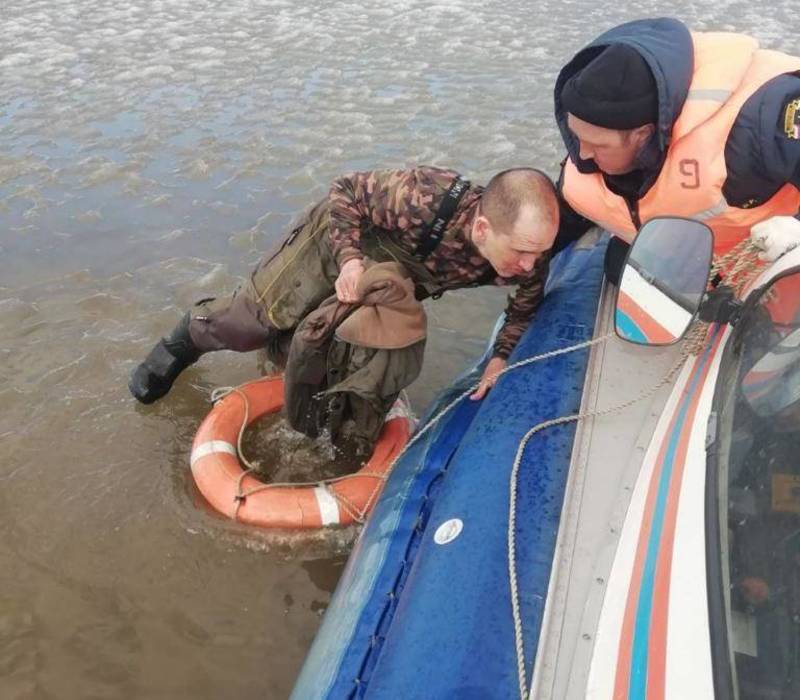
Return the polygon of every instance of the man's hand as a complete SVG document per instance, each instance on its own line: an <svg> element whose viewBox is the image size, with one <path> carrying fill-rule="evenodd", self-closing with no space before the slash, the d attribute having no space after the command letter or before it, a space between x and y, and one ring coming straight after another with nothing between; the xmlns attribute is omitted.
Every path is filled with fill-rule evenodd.
<svg viewBox="0 0 800 700"><path fill-rule="evenodd" d="M499 357L494 357L488 363L484 371L478 387L474 393L469 396L470 400L481 400L485 395L494 385L497 379L497 375L506 368L507 364L506 359Z"/></svg>
<svg viewBox="0 0 800 700"><path fill-rule="evenodd" d="M759 259L768 262L773 262L800 244L800 220L790 216L776 216L755 225L751 228L751 239L763 252L759 254Z"/></svg>
<svg viewBox="0 0 800 700"><path fill-rule="evenodd" d="M358 283L364 271L364 265L362 259L353 258L344 263L341 268L340 273L335 283L335 290L339 301L345 303L354 303L359 301L359 297L357 291Z"/></svg>

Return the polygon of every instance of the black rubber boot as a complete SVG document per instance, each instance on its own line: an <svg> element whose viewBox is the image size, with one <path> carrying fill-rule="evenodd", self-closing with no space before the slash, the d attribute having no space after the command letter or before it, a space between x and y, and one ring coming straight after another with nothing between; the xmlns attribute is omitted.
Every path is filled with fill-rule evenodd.
<svg viewBox="0 0 800 700"><path fill-rule="evenodd" d="M150 404L168 393L179 374L187 367L197 361L201 354L192 341L188 329L190 316L187 312L169 336L161 339L150 352L146 358L131 374L128 385L132 395L143 404Z"/></svg>

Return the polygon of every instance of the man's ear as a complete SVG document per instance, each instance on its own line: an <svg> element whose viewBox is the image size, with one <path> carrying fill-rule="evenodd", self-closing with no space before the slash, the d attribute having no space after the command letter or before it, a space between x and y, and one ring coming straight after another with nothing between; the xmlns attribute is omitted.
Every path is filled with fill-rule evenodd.
<svg viewBox="0 0 800 700"><path fill-rule="evenodd" d="M637 146L642 146L651 136L655 132L656 128L655 124L651 123L638 127L633 130L633 137Z"/></svg>
<svg viewBox="0 0 800 700"><path fill-rule="evenodd" d="M478 244L482 245L485 243L488 232L489 223L484 215L478 215L475 221L473 232L473 241Z"/></svg>

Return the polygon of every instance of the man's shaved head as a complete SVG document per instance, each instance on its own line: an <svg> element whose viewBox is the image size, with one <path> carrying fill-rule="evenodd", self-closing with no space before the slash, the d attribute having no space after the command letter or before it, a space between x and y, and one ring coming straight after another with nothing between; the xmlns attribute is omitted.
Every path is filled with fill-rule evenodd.
<svg viewBox="0 0 800 700"><path fill-rule="evenodd" d="M516 168L498 173L489 182L481 197L480 205L471 230L471 241L502 278L529 275L533 270L534 266L546 256L551 248L559 226L559 207L554 184L545 174L532 168Z"/></svg>
<svg viewBox="0 0 800 700"><path fill-rule="evenodd" d="M498 231L507 231L512 228L523 208L530 207L534 208L543 225L547 227L558 225L559 210L554 184L546 174L533 168L514 168L497 173L488 183L481 198L480 211Z"/></svg>

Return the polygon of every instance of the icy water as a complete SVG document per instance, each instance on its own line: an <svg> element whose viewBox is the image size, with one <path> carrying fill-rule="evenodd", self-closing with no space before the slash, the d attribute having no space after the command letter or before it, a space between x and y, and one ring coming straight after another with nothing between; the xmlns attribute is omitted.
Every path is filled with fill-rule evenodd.
<svg viewBox="0 0 800 700"><path fill-rule="evenodd" d="M203 508L192 487L187 465L190 443L213 387L239 383L258 375L257 358L226 353L205 359L183 377L167 400L145 409L127 395L126 375L154 341L196 298L233 288L299 209L324 194L331 177L352 169L425 163L453 166L478 182L509 165L536 165L555 174L562 153L551 117L551 87L559 67L584 41L621 20L673 11L697 28L751 31L772 48L795 50L798 24L791 4L782 0L764 17L744 2L598 4L584 0L357 3L333 0L305 5L273 0L4 0L0 9L0 698L286 698L337 580L354 532L313 540L268 536L215 517ZM428 308L432 328L423 375L409 392L417 411L480 353L505 295L496 289L451 294Z"/></svg>

